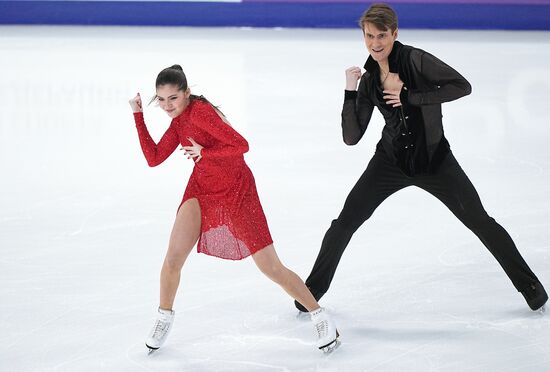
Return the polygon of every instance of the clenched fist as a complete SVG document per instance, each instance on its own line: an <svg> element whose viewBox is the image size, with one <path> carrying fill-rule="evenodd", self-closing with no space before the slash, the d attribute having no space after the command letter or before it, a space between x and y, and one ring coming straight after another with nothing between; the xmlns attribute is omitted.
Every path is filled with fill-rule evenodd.
<svg viewBox="0 0 550 372"><path fill-rule="evenodd" d="M137 93L137 95L133 98L129 100L129 103L134 113L138 112L142 112L142 101L139 93Z"/></svg>
<svg viewBox="0 0 550 372"><path fill-rule="evenodd" d="M359 80L361 77L362 73L360 68L356 66L354 66L349 68L345 70L346 78L346 90L354 91L357 90L357 84Z"/></svg>

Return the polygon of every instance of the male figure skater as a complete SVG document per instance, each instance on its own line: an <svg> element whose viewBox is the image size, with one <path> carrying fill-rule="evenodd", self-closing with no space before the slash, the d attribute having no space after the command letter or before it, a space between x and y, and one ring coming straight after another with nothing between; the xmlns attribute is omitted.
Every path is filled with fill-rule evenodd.
<svg viewBox="0 0 550 372"><path fill-rule="evenodd" d="M443 202L458 219L475 234L498 261L518 291L522 293L531 310L542 310L548 296L543 286L521 256L508 233L485 211L474 187L455 158L443 133L441 109L441 104L470 94L471 87L468 81L455 70L428 52L396 42L398 31L397 14L387 4L374 4L365 12L360 20L366 46L370 55L364 66L366 72L362 75L359 66L346 69L346 87L342 115L343 141L350 146L358 143L367 129L374 107L380 111L385 121L381 139L366 169L349 194L340 215L332 223L324 237L320 251L306 283L316 299L320 299L328 290L340 259L353 234L373 213L384 200L397 191L409 186L416 186L428 192ZM296 307L302 311L308 311L296 301Z"/></svg>

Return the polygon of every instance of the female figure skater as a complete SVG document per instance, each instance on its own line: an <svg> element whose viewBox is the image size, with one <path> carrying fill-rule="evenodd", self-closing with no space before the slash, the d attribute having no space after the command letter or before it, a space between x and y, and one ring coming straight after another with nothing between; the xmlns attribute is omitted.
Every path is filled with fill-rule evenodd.
<svg viewBox="0 0 550 372"><path fill-rule="evenodd" d="M150 167L157 166L170 156L178 146L182 145L188 158L193 160L195 164L175 219L161 273L160 284L160 302L157 319L145 343L151 352L159 348L166 339L174 319L173 303L179 283L181 270L189 254L197 242L197 251L224 259L239 260L251 255L258 268L269 278L279 285L291 296L305 306L309 313L318 335L317 347L328 353L339 345L338 334L334 324L326 310L321 308L301 279L281 263L275 251L265 217L258 196L253 176L242 155L249 150L247 141L231 127L224 115L203 97L191 94L185 75L180 65L174 65L161 71L156 78L156 96L152 101L157 100L161 108L172 118L172 122L157 145L150 136L144 121L140 93L129 101L132 108L142 150Z"/></svg>

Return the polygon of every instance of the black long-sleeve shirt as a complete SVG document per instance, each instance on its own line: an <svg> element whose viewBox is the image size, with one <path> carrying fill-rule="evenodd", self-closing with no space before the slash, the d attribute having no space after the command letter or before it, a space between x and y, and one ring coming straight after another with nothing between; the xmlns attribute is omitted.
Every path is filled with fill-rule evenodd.
<svg viewBox="0 0 550 372"><path fill-rule="evenodd" d="M344 142L349 145L354 145L361 139L367 128L375 106L379 109L386 123L382 133L382 138L378 145L378 149L383 150L396 165L408 176L435 171L449 149L449 145L444 136L441 118L441 103L451 101L471 93L471 86L459 73L432 55L422 50L395 41L389 57L390 72L397 73L404 84L400 97L402 106L394 108L384 103L378 63L369 57L364 66L366 70L360 81L358 91L346 91L342 114L342 125Z"/></svg>

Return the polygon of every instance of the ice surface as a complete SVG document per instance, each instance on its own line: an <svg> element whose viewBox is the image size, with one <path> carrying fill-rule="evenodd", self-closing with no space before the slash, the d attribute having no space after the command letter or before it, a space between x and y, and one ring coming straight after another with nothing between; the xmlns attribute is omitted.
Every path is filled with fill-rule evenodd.
<svg viewBox="0 0 550 372"><path fill-rule="evenodd" d="M144 345L158 302L158 277L171 226L192 165L179 151L158 168L148 168L140 149L128 101L138 90L144 98L154 95L154 79L159 70L175 63L183 65L195 94L205 94L252 144L247 159L254 174L280 258L305 279L317 254L322 237L372 155L383 124L377 112L363 140L355 148L343 145L340 122L345 67L362 66L367 55L359 30L304 30L0 26L0 326L0 371L421 371L550 371L550 316L531 312L491 255L438 201L419 189L407 188L386 201L352 239L322 305L331 310L342 334L342 347L327 357L314 349L314 334L308 320L298 317L289 296L261 275L250 258L236 263L193 253L187 262L175 307L178 316L166 346L149 357ZM548 109L550 90L550 32L429 31L401 30L400 41L428 50L457 69L473 84L472 95L444 105L444 126L453 151L480 194L487 211L509 231L523 255L544 284L550 287L550 124ZM152 104L144 111L151 133L158 140L170 119Z"/></svg>

